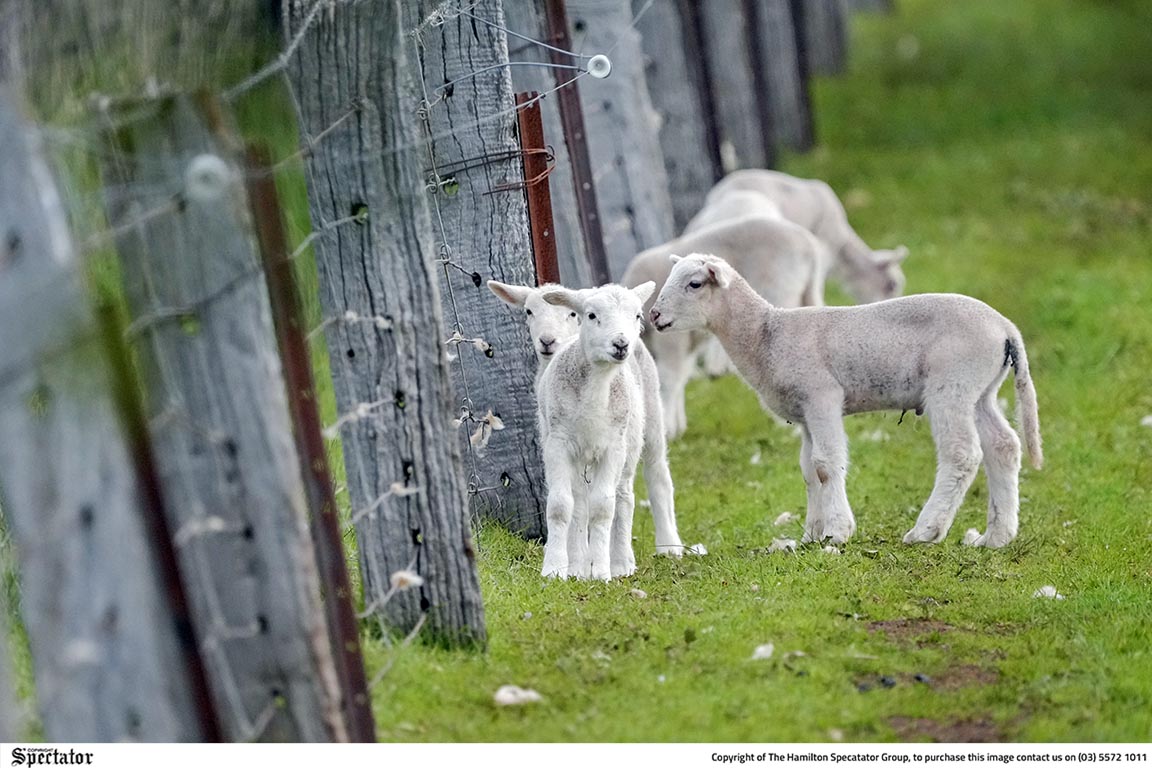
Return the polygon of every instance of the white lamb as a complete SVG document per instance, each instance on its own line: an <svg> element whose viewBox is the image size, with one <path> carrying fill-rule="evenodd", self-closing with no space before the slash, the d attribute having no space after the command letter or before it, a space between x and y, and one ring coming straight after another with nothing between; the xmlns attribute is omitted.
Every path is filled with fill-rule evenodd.
<svg viewBox="0 0 1152 768"><path fill-rule="evenodd" d="M551 284L534 288L489 281L491 291L511 306L523 306L538 359L537 388L540 425L549 491L548 512L549 533L543 575L603 578L628 575L636 571L631 536L634 502L633 489L637 460L642 457L656 535L656 553L679 557L683 551L676 525L672 482L667 459L656 368L649 352L638 342L643 302L655 289L650 285L642 296L617 286L575 291ZM589 524L604 514L589 505L609 492L612 498L610 547L605 553ZM555 365L561 370L549 376Z"/></svg>
<svg viewBox="0 0 1152 768"><path fill-rule="evenodd" d="M781 309L764 300L726 261L711 255L693 254L677 261L649 316L659 332L707 329L716 335L748 384L757 392L764 407L802 427L801 464L809 496L804 540L843 543L854 533L855 523L845 490L848 455L843 415L876 410L912 410L928 414L938 454L936 483L913 528L904 536L905 543L934 543L944 539L983 458L989 493L987 531L965 536L965 543L996 548L1010 543L1018 532L1018 478L1021 442L998 408L997 392L1011 367L1015 372L1017 401L1025 442L1034 468L1043 463L1035 392L1021 335L1011 322L979 300L952 294L924 294L853 307Z"/></svg>
<svg viewBox="0 0 1152 768"><path fill-rule="evenodd" d="M575 310L547 303L542 296L545 292L562 286L550 283L535 287L507 284L489 279L487 285L495 295L510 306L523 308L538 365L536 379L537 385L548 364L565 342L573 338L579 333L580 325L579 318Z"/></svg>
<svg viewBox="0 0 1152 768"><path fill-rule="evenodd" d="M716 184L707 196L705 210L712 221L722 220L725 209L732 207L739 213L748 203L741 196L749 191L763 195L773 204L784 218L809 230L827 246L833 256L832 275L858 303L877 301L902 295L905 279L900 265L909 253L904 245L892 250L872 250L859 236L850 225L843 205L831 187L823 181L798 178L781 172L757 169L734 171Z"/></svg>
<svg viewBox="0 0 1152 768"><path fill-rule="evenodd" d="M690 220L684 230L684 234L695 232L728 221L754 215L783 220L785 218L779 206L761 192L749 190L731 189L706 202L705 206Z"/></svg>
<svg viewBox="0 0 1152 768"><path fill-rule="evenodd" d="M719 254L738 265L754 288L775 305L786 307L822 304L824 283L829 260L823 256L824 246L809 232L797 225L765 215L753 213L743 218L724 222L687 234L668 243L642 252L631 261L620 282L631 287L649 281L655 282L659 291L672 269L670 254L700 251ZM689 334L648 335L645 340L659 370L660 388L666 430L669 440L678 437L686 429L685 388L695 368L697 358L708 348L709 334L703 330Z"/></svg>

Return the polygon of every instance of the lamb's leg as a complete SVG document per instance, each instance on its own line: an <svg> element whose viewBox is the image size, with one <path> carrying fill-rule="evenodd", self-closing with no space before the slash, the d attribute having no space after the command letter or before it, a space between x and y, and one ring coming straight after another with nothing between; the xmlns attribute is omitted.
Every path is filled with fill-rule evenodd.
<svg viewBox="0 0 1152 768"><path fill-rule="evenodd" d="M927 409L937 450L938 465L935 485L914 526L903 538L905 544L926 543L938 543L946 537L966 493L978 471L981 458L981 452L976 429L974 409L971 404L947 402L934 405L930 403Z"/></svg>
<svg viewBox="0 0 1152 768"><path fill-rule="evenodd" d="M581 471L576 477L572 485L573 497L573 512L568 533L568 550L569 576L577 578L589 578L591 571L591 562L589 552L589 539L587 493L588 485Z"/></svg>
<svg viewBox="0 0 1152 768"><path fill-rule="evenodd" d="M661 403L664 421L665 433L669 440L679 437L686 429L685 389L691 372L691 360L689 354L689 335L685 333L671 333L654 336L648 339L648 344L657 368Z"/></svg>
<svg viewBox="0 0 1152 768"><path fill-rule="evenodd" d="M658 444L645 444L643 473L648 492L655 530L656 554L679 558L683 554L684 548L678 533L674 504L674 490L667 457L665 445L661 434Z"/></svg>
<svg viewBox="0 0 1152 768"><path fill-rule="evenodd" d="M1018 480L1021 463L1021 444L1019 438L1000 410L996 400L995 391L983 396L977 406L975 422L983 455L983 462L988 484L988 512L986 533L969 542L973 545L997 548L1005 546L1014 539L1018 531L1018 515L1019 501Z"/></svg>
<svg viewBox="0 0 1152 768"><path fill-rule="evenodd" d="M610 570L612 578L632 575L636 569L636 562L632 544L632 530L635 501L634 495L635 465L630 470L626 467L616 488L614 515L611 527Z"/></svg>
<svg viewBox="0 0 1152 768"><path fill-rule="evenodd" d="M622 452L608 452L592 469L590 485L587 490L588 498L589 530L589 552L591 563L590 577L594 579L609 580L611 576L611 541L616 502L616 491L618 486L623 459Z"/></svg>
<svg viewBox="0 0 1152 768"><path fill-rule="evenodd" d="M547 517L548 537L545 547L542 575L546 577L568 578L569 573L569 533L574 509L573 484L578 478L574 477L573 468L567 452L558 440L550 439L544 443L543 454L548 492L546 513Z"/></svg>
<svg viewBox="0 0 1152 768"><path fill-rule="evenodd" d="M802 541L807 542L821 541L824 536L824 526L823 511L820 504L820 486L815 467L812 461L812 438L806 426L800 425L801 444L800 459L800 467L806 484L807 500L807 511L805 521L805 529Z"/></svg>
<svg viewBox="0 0 1152 768"><path fill-rule="evenodd" d="M805 412L805 427L811 438L811 465L819 485L817 496L823 528L819 533L821 540L830 539L834 543L845 543L855 531L856 525L846 492L846 477L848 462L847 438L843 427L842 414L842 393L821 403L814 402Z"/></svg>

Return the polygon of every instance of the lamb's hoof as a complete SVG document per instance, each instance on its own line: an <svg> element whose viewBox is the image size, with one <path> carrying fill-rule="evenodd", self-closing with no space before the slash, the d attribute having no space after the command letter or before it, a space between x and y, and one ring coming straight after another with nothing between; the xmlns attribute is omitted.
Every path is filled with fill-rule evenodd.
<svg viewBox="0 0 1152 768"><path fill-rule="evenodd" d="M610 573L612 578L616 578L627 577L633 575L637 569L634 561L611 565Z"/></svg>
<svg viewBox="0 0 1152 768"><path fill-rule="evenodd" d="M998 535L991 532L981 535L977 529L969 529L965 534L962 541L966 546L983 547L991 549L998 549L1008 545L1013 540L1014 536L1003 534Z"/></svg>
<svg viewBox="0 0 1152 768"><path fill-rule="evenodd" d="M656 555L678 559L682 557L686 548L681 544L678 543L673 545L657 545L656 550Z"/></svg>
<svg viewBox="0 0 1152 768"><path fill-rule="evenodd" d="M946 533L941 535L935 527L923 528L915 527L907 532L903 538L904 544L931 544L938 543Z"/></svg>
<svg viewBox="0 0 1152 768"><path fill-rule="evenodd" d="M552 567L546 566L542 569L542 576L545 578L564 580L568 578L569 574L566 567L562 568L553 566Z"/></svg>
<svg viewBox="0 0 1152 768"><path fill-rule="evenodd" d="M610 581L612 577L612 572L608 569L603 569L593 568L590 575L591 580Z"/></svg>
<svg viewBox="0 0 1152 768"><path fill-rule="evenodd" d="M853 521L850 520L846 522L832 523L825 526L821 537L818 541L829 541L830 543L839 545L847 542L851 537L856 529Z"/></svg>

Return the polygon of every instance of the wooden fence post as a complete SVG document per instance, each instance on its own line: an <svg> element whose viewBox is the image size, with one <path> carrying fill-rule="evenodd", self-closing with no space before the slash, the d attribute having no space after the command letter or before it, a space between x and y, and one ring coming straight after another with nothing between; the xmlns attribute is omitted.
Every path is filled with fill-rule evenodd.
<svg viewBox="0 0 1152 768"><path fill-rule="evenodd" d="M500 0L479 0L457 13L440 0L403 0L403 22L420 95L400 107L418 112L425 140L421 149L437 247L442 263L441 297L447 337L456 339L448 350L458 357L451 369L463 421L461 432L474 510L527 538L544 538L546 494L541 447L537 430L534 384L536 361L522 314L509 311L484 285L489 278L515 284L533 284L535 276L525 198L516 182L522 178L522 163ZM429 23L444 12L443 22Z"/></svg>
<svg viewBox="0 0 1152 768"><path fill-rule="evenodd" d="M649 92L660 121L659 133L677 233L702 207L707 192L723 175L711 89L704 59L698 19L699 3L694 0L677 0L673 2L658 2L649 7L637 24L645 55L645 70ZM643 11L646 0L633 0L633 12Z"/></svg>
<svg viewBox="0 0 1152 768"><path fill-rule="evenodd" d="M845 69L847 50L847 32L843 0L800 0L803 4L803 29L807 44L806 53L810 73L817 75L840 75Z"/></svg>
<svg viewBox="0 0 1152 768"><path fill-rule="evenodd" d="M199 741L216 738L214 719L206 695L199 658L187 622L173 598L181 588L173 570L162 569L163 550L171 544L150 537L148 506L157 500L145 491L131 452L148 448L128 443L116 400L136 392L131 381L116 380L87 294L82 267L74 251L61 205L38 145L18 119L7 92L0 87L0 211L0 481L4 494L3 508L17 551L21 577L23 618L31 646L41 718L49 741Z"/></svg>
<svg viewBox="0 0 1152 768"><path fill-rule="evenodd" d="M632 24L633 17L629 0L568 0L567 11L574 46L588 54L611 52L612 75L604 80L584 78L580 90L606 251L613 280L619 279L636 253L672 239L675 228L667 177L659 137L658 119L645 80L640 36Z"/></svg>
<svg viewBox="0 0 1152 768"><path fill-rule="evenodd" d="M565 137L561 107L566 97L563 91L550 92L561 82L566 82L576 72L544 66L513 66L511 70L513 86L517 92L532 91L548 94L537 103L543 119L543 131L554 158L554 169L547 182L553 202L553 218L561 283L569 287L590 287L596 282L580 214L580 200L577 189L576 158ZM560 54L523 39L519 35L560 47L557 41L549 39L545 12L537 0L502 0L509 34L509 60L520 63L539 62L577 67L584 62L579 58ZM602 251L602 239L597 228L595 236ZM578 97L574 102L579 109Z"/></svg>
<svg viewBox="0 0 1152 768"><path fill-rule="evenodd" d="M767 100L767 110L770 116L769 127L772 139L776 144L797 151L808 151L813 145L814 141L807 68L797 44L797 33L789 0L748 0L756 15L754 33L759 41L758 68L762 76L764 94Z"/></svg>
<svg viewBox="0 0 1152 768"><path fill-rule="evenodd" d="M105 205L120 256L125 296L134 318L128 332L138 351L147 405L148 423L169 518L192 603L201 647L226 736L232 740L342 741L348 739L338 706L331 647L326 635L300 466L294 446L284 384L265 287L234 142L218 101L203 95L164 98L109 111L104 168Z"/></svg>
<svg viewBox="0 0 1152 768"><path fill-rule="evenodd" d="M338 408L348 486L357 532L367 610L381 615L391 628L409 631L427 622L426 634L437 641L452 644L484 643L485 627L469 521L466 475L451 418L457 412L449 378L438 286L441 271L432 234L418 121L419 91L408 65L412 43L401 22L399 0L342 4L324 12L305 35L289 70L307 152L308 187L325 330ZM290 6L289 34L299 34L313 3L301 0ZM424 583L393 594L390 578L404 569L417 571Z"/></svg>
<svg viewBox="0 0 1152 768"><path fill-rule="evenodd" d="M715 108L721 159L725 173L744 168L767 168L774 164L775 150L768 122L765 97L758 82L754 27L756 19L748 17L748 4L743 0L709 0L698 3L702 24L703 50L707 62Z"/></svg>
<svg viewBox="0 0 1152 768"><path fill-rule="evenodd" d="M284 373L297 451L308 499L309 516L338 688L349 741L374 744L376 734L361 648L359 623L356 616L355 598L347 568L342 529L324 443L307 337L309 331L301 302L274 177L274 170L266 150L253 147L247 153L248 188Z"/></svg>

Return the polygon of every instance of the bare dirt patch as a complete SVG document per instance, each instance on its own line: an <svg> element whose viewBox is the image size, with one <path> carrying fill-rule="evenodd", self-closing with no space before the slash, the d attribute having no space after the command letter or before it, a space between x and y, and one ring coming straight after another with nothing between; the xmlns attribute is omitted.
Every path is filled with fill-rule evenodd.
<svg viewBox="0 0 1152 768"><path fill-rule="evenodd" d="M931 678L928 684L939 690L954 690L971 686L984 686L993 685L999 682L1001 676L997 670L988 668L973 664L966 664L952 667Z"/></svg>
<svg viewBox="0 0 1152 768"><path fill-rule="evenodd" d="M926 740L943 743L990 743L1004 741L1004 734L1000 727L989 718L968 719L946 722L925 718L913 718L899 716L888 719L889 724L902 741L921 741Z"/></svg>
<svg viewBox="0 0 1152 768"><path fill-rule="evenodd" d="M889 620L871 622L868 626L868 631L872 633L883 633L889 640L903 644L912 644L914 640L917 646L922 646L930 643L923 639L932 635L944 635L951 632L963 631L959 628L936 619L918 618L902 618Z"/></svg>

